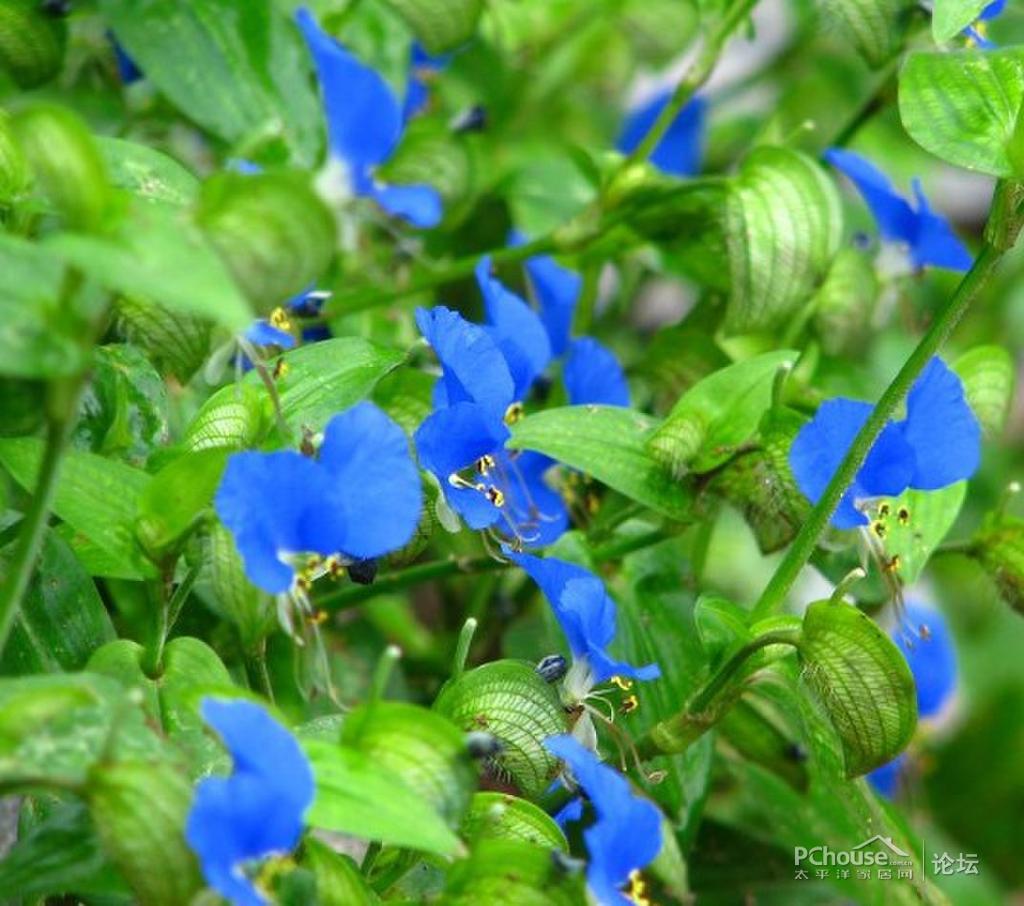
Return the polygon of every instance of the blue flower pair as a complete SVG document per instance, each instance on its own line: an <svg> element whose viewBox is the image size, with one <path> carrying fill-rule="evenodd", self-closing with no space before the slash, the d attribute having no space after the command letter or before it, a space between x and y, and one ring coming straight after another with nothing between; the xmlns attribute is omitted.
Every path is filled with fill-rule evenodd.
<svg viewBox="0 0 1024 906"><path fill-rule="evenodd" d="M935 213L930 207L919 180L912 181L915 205L897 193L886 175L860 154L838 148L831 148L824 154L825 160L850 179L863 197L877 223L881 236L885 239L905 245L915 270L933 266L958 271L966 271L971 267L973 257L944 217Z"/></svg>
<svg viewBox="0 0 1024 906"><path fill-rule="evenodd" d="M291 450L267 453L244 452L231 455L215 497L215 510L223 523L232 533L250 581L273 595L289 592L295 579L295 559L302 554L341 555L359 560L376 558L407 543L415 530L421 512L421 489L418 471L412 459L405 434L398 425L373 404L363 402L329 420L316 460Z"/></svg>
<svg viewBox="0 0 1024 906"><path fill-rule="evenodd" d="M957 682L957 657L950 632L940 612L920 604L908 603L904 617L892 633L893 640L907 661L915 682L919 718L925 721L932 720L941 714L955 694ZM868 779L874 788L891 799L897 791L901 774L907 763L907 753L901 753L898 757L869 774Z"/></svg>
<svg viewBox="0 0 1024 906"><path fill-rule="evenodd" d="M269 901L252 880L252 871L263 858L290 853L301 838L304 814L313 801L315 788L311 768L296 739L258 704L242 700L231 701L207 698L201 704L202 717L216 731L233 757L234 767L231 777L208 777L197 784L185 831L186 841L198 857L206 883L235 906L263 906Z"/></svg>
<svg viewBox="0 0 1024 906"><path fill-rule="evenodd" d="M417 325L441 362L442 374L434 388L434 411L419 428L414 439L421 463L437 480L447 503L474 530L496 527L505 537L525 545L546 545L559 537L568 526L568 511L561 497L544 480L554 461L535 452L510 453L503 448L510 435L508 427L521 411L521 404L558 349L569 349L562 372L572 403L628 404L628 389L620 367L610 352L591 338L569 340L572 311L579 289L578 276L544 257L528 262L541 302L540 314L491 275L490 258L483 258L475 272L484 301L487 323L479 326L444 306L416 311Z"/></svg>
<svg viewBox="0 0 1024 906"><path fill-rule="evenodd" d="M993 49L997 46L983 34L988 23L1002 14L1006 5L1006 0L995 0L982 10L974 24L965 29L963 34L971 40L974 44L983 49Z"/></svg>
<svg viewBox="0 0 1024 906"><path fill-rule="evenodd" d="M860 504L875 497L896 497L908 489L936 490L972 476L980 462L980 427L964 395L964 388L958 376L936 357L927 364L908 394L905 420L889 422L876 440L851 486L846 490L832 519L832 525L840 529L854 528L869 523ZM822 404L813 419L802 428L791 446L789 461L798 487L813 503L818 501L874 407L870 403L837 397Z"/></svg>
<svg viewBox="0 0 1024 906"><path fill-rule="evenodd" d="M384 210L419 227L433 227L442 219L442 205L439 193L429 185L394 186L381 184L374 176L374 169L389 159L401 138L404 125L403 106L385 80L375 71L361 62L338 42L321 30L310 12L304 8L297 11L296 20L313 57L319 80L327 122L328 140L332 159L342 165L352 194L374 199Z"/></svg>
<svg viewBox="0 0 1024 906"><path fill-rule="evenodd" d="M612 768L600 762L595 755L570 736L549 737L545 742L547 749L566 763L575 782L587 796L596 814L596 820L582 832L588 850L587 884L600 906L630 906L642 900L627 897L622 889L632 883L636 893L639 883L639 872L656 858L661 848L661 818L657 808L649 801L634 794L627 780ZM572 804L570 820L578 820L583 814L582 802L578 799Z"/></svg>

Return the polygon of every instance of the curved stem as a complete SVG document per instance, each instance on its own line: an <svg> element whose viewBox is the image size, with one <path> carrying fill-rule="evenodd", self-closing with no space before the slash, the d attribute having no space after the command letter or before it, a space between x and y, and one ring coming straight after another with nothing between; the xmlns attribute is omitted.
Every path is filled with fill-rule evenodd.
<svg viewBox="0 0 1024 906"><path fill-rule="evenodd" d="M0 592L0 652L4 648L26 591L41 547L56 486L61 459L74 424L74 417L51 418L48 424L45 448L29 508L22 523L16 547ZM77 408L78 396L75 392L73 410Z"/></svg>
<svg viewBox="0 0 1024 906"><path fill-rule="evenodd" d="M878 436L910 389L918 375L948 337L972 302L990 278L1004 251L987 242L944 309L940 312L896 376L883 393L873 411L854 440L845 457L788 550L754 608L752 620L760 619L779 609L801 570L813 552L846 489L850 486Z"/></svg>
<svg viewBox="0 0 1024 906"><path fill-rule="evenodd" d="M749 14L758 0L738 0L730 8L709 36L686 73L677 85L670 99L642 140L623 162L622 169L647 159L654 151L680 112L710 77L721 54L724 45L735 29Z"/></svg>

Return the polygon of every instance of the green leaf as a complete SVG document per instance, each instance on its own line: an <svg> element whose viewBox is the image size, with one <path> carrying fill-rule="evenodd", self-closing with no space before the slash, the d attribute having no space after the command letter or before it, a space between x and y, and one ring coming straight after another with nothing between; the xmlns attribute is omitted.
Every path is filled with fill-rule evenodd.
<svg viewBox="0 0 1024 906"><path fill-rule="evenodd" d="M385 0L388 4L404 19L428 53L436 54L451 50L468 41L474 33L483 8L483 0Z"/></svg>
<svg viewBox="0 0 1024 906"><path fill-rule="evenodd" d="M872 67L880 67L898 53L906 42L907 33L916 5L914 0L834 0L821 6L822 14L832 20L839 31L852 42L857 50Z"/></svg>
<svg viewBox="0 0 1024 906"><path fill-rule="evenodd" d="M234 330L244 330L254 318L247 302L233 281L217 254L208 245L185 211L137 202L113 237L59 232L46 240L43 247L112 291L140 297L174 310L201 316L218 322Z"/></svg>
<svg viewBox="0 0 1024 906"><path fill-rule="evenodd" d="M359 337L342 337L303 346L285 354L286 372L277 382L281 411L286 423L295 430L305 427L320 431L332 415L345 410L369 395L379 380L399 365L406 355L401 351L381 346ZM259 376L249 375L246 380L255 384Z"/></svg>
<svg viewBox="0 0 1024 906"><path fill-rule="evenodd" d="M966 397L975 415L987 435L997 438L1005 427L1016 384L1016 370L1013 358L1007 350L1000 346L984 345L971 348L953 363L953 368L963 382Z"/></svg>
<svg viewBox="0 0 1024 906"><path fill-rule="evenodd" d="M300 36L281 7L270 0L250 0L242 5L230 0L193 0L185 4L174 0L100 0L100 11L124 48L145 74L184 114L227 142L239 142L265 136L279 136L288 143L296 164L312 165L321 143L322 125L320 106L312 86L310 60Z"/></svg>
<svg viewBox="0 0 1024 906"><path fill-rule="evenodd" d="M38 565L0 661L0 672L18 674L81 669L95 649L114 638L114 630L102 601L92 580L66 543L53 531L45 534Z"/></svg>
<svg viewBox="0 0 1024 906"><path fill-rule="evenodd" d="M842 239L842 215L840 199L834 184L815 161L799 152L779 147L759 147L746 158L731 185L727 202L726 227L732 284L725 322L726 332L733 334L773 330L788 322L808 300L826 274Z"/></svg>
<svg viewBox="0 0 1024 906"><path fill-rule="evenodd" d="M511 427L512 436L507 445L511 448L536 450L589 475L628 497L670 518L682 520L689 518L692 500L689 491L652 457L647 448L647 439L657 422L651 417L626 408L607 406L572 406L548 410L531 415Z"/></svg>
<svg viewBox="0 0 1024 906"><path fill-rule="evenodd" d="M1024 87L1024 47L979 52L972 50L950 53L916 52L909 57L900 74L899 105L903 125L912 138L925 149L943 160L964 168L999 177L1013 177L1020 168L1012 147L1020 118Z"/></svg>
<svg viewBox="0 0 1024 906"><path fill-rule="evenodd" d="M680 397L665 420L649 438L648 445L651 454L679 477L689 471L703 473L715 469L734 455L736 446L747 440L754 434L763 415L770 405L774 377L782 365L794 363L799 353L789 350L780 350L730 365L703 378Z"/></svg>
<svg viewBox="0 0 1024 906"><path fill-rule="evenodd" d="M99 455L72 450L62 460L52 507L53 511L76 530L141 576L152 575L153 569L143 559L135 541L134 526L139 499L151 478L144 472ZM43 442L35 438L0 439L0 461L22 487L31 492L43 453Z"/></svg>
<svg viewBox="0 0 1024 906"><path fill-rule="evenodd" d="M55 896L74 890L79 896L128 896L128 889L105 857L85 808L77 802L67 802L60 805L26 833L22 833L17 841L0 862L0 899L17 901L23 898Z"/></svg>
<svg viewBox="0 0 1024 906"><path fill-rule="evenodd" d="M443 902L449 906L477 906L482 903L510 906L583 906L587 902L582 872L568 872L557 865L549 848L515 840L499 839L485 839L478 842L468 859L455 864L448 875Z"/></svg>
<svg viewBox="0 0 1024 906"><path fill-rule="evenodd" d="M884 632L864 613L852 605L821 600L808 606L798 646L805 681L826 710L842 742L847 777L857 777L889 762L907 746L917 724L916 692L913 677L904 657Z"/></svg>
<svg viewBox="0 0 1024 906"><path fill-rule="evenodd" d="M966 482L959 482L937 491L909 490L898 498L880 499L869 514L873 518L869 530L878 538L887 558L883 566L884 572L896 576L905 585L911 585L917 580L935 549L943 540L958 517L966 495Z"/></svg>
<svg viewBox="0 0 1024 906"><path fill-rule="evenodd" d="M223 448L214 448L182 455L160 470L145 487L138 501L137 533L140 541L153 556L164 556L169 552L175 551L196 526L198 517L212 505L213 497L221 478L229 451Z"/></svg>
<svg viewBox="0 0 1024 906"><path fill-rule="evenodd" d="M932 34L936 43L942 44L955 37L975 21L991 0L934 0L932 16Z"/></svg>
<svg viewBox="0 0 1024 906"><path fill-rule="evenodd" d="M199 190L199 180L176 160L146 145L121 139L100 136L95 140L106 163L112 184L128 191L146 200L180 206L190 205L196 198Z"/></svg>
<svg viewBox="0 0 1024 906"><path fill-rule="evenodd" d="M1024 521L1014 517L996 514L987 518L981 529L972 541L969 555L980 562L994 583L1000 595L1007 605L1024 615Z"/></svg>
<svg viewBox="0 0 1024 906"><path fill-rule="evenodd" d="M305 819L310 825L392 845L412 848L441 855L453 855L461 848L460 842L441 816L429 802L399 779L397 775L371 756L348 747L316 740L305 740L303 747L311 763L316 780L316 797Z"/></svg>
<svg viewBox="0 0 1024 906"><path fill-rule="evenodd" d="M64 270L61 261L38 245L16 237L0 233L0 374L29 378L47 378L72 374L82 369L87 361L85 353L77 342L58 327L62 317L56 302L60 299Z"/></svg>
<svg viewBox="0 0 1024 906"><path fill-rule="evenodd" d="M118 333L126 340L144 351L161 373L175 378L182 384L186 383L206 360L210 351L211 321L141 300L122 297L115 300Z"/></svg>

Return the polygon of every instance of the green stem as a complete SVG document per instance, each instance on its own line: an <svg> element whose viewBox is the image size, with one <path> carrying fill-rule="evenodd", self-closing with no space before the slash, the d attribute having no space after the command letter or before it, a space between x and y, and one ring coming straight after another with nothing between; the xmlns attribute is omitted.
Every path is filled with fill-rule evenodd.
<svg viewBox="0 0 1024 906"><path fill-rule="evenodd" d="M801 570L813 552L841 498L853 481L881 431L892 416L919 374L940 348L991 276L1005 251L986 243L950 300L939 314L882 396L850 447L845 457L788 550L754 608L752 620L760 619L778 610Z"/></svg>
<svg viewBox="0 0 1024 906"><path fill-rule="evenodd" d="M336 611L352 608L379 595L397 592L424 582L459 576L465 576L507 569L511 567L509 562L486 556L469 558L450 558L418 564L379 578L371 585L350 585L316 598L316 607L328 611ZM599 563L614 560L632 552L652 546L668 537L664 529L659 529L638 535L617 539L593 550L593 559Z"/></svg>
<svg viewBox="0 0 1024 906"><path fill-rule="evenodd" d="M637 751L640 758L645 759L666 754L676 754L683 751L706 731L721 714L714 707L719 697L730 685L751 656L769 646L779 644L796 645L796 633L791 630L776 630L759 636L740 648L691 698L683 710L651 728L637 743Z"/></svg>
<svg viewBox="0 0 1024 906"><path fill-rule="evenodd" d="M690 67L676 87L669 101L639 144L627 157L622 165L622 171L636 163L646 160L656 148L680 112L712 74L725 44L737 26L745 19L756 4L757 0L738 0L728 10L704 43Z"/></svg>
<svg viewBox="0 0 1024 906"><path fill-rule="evenodd" d="M75 422L73 415L64 415L51 418L48 424L44 453L29 508L21 525L17 544L0 592L0 652L5 647L9 634L20 609L22 599L27 589L42 543L57 482L60 462ZM74 402L70 409L72 413L76 411L80 387L72 395Z"/></svg>
<svg viewBox="0 0 1024 906"><path fill-rule="evenodd" d="M273 703L275 699L266 657L266 640L262 641L245 656L244 665L247 679L251 688Z"/></svg>

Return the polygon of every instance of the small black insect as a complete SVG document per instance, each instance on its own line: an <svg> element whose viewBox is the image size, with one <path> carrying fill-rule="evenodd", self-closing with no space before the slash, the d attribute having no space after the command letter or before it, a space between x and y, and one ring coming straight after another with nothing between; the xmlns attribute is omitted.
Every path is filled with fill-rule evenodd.
<svg viewBox="0 0 1024 906"><path fill-rule="evenodd" d="M43 14L55 18L62 18L68 16L71 12L71 0L42 0L40 7Z"/></svg>
<svg viewBox="0 0 1024 906"><path fill-rule="evenodd" d="M466 744L469 755L475 759L484 759L498 757L504 750L504 745L502 741L492 734L482 731L470 731L466 737Z"/></svg>
<svg viewBox="0 0 1024 906"><path fill-rule="evenodd" d="M797 763L802 763L806 761L808 757L807 751L803 746L798 743L793 742L788 744L785 749L785 754L788 759Z"/></svg>
<svg viewBox="0 0 1024 906"><path fill-rule="evenodd" d="M568 665L565 657L561 655L550 655L541 659L536 666L536 672L548 683L554 683L562 679L566 674L568 670Z"/></svg>
<svg viewBox="0 0 1024 906"><path fill-rule="evenodd" d="M348 567L349 576L354 583L362 585L371 585L375 580L378 570L378 561L375 559L353 561Z"/></svg>

